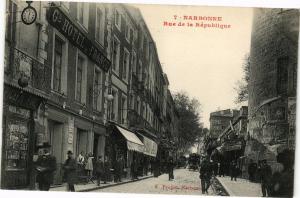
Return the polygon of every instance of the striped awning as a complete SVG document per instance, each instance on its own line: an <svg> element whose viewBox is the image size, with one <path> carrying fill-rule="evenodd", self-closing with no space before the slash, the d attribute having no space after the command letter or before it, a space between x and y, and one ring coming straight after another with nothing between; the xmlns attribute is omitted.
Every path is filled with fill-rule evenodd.
<svg viewBox="0 0 300 198"><path fill-rule="evenodd" d="M123 136L127 141L127 146L128 150L136 151L139 152L143 153L145 148L145 147L141 140L132 132L128 130L118 126L115 127L118 129L118 130Z"/></svg>

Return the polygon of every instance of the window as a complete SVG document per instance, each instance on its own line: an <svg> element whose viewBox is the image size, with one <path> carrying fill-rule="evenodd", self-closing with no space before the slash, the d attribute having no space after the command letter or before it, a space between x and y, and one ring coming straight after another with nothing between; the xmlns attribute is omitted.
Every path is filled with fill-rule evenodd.
<svg viewBox="0 0 300 198"><path fill-rule="evenodd" d="M130 55L128 51L129 50L124 49L123 63L122 74L122 79L126 81L128 81L128 75L129 61Z"/></svg>
<svg viewBox="0 0 300 198"><path fill-rule="evenodd" d="M112 90L113 99L112 104L112 110L111 119L115 121L117 120L117 116L118 104L118 99L117 90Z"/></svg>
<svg viewBox="0 0 300 198"><path fill-rule="evenodd" d="M278 95L282 94L286 94L287 93L288 83L288 57L283 57L285 58L279 58L277 61L277 89Z"/></svg>
<svg viewBox="0 0 300 198"><path fill-rule="evenodd" d="M132 38L133 32L132 27L131 29L131 25L128 24L126 28L125 36L126 40L130 43Z"/></svg>
<svg viewBox="0 0 300 198"><path fill-rule="evenodd" d="M96 36L97 42L98 40L101 45L104 45L104 38L105 22L105 17L104 8L102 9L98 7L96 10L97 10L96 17Z"/></svg>
<svg viewBox="0 0 300 198"><path fill-rule="evenodd" d="M140 114L140 99L141 98L137 97L136 108L138 114Z"/></svg>
<svg viewBox="0 0 300 198"><path fill-rule="evenodd" d="M87 29L88 29L88 25L89 11L89 6L88 8L89 4L87 3L81 2L77 2L77 18L80 24L81 24Z"/></svg>
<svg viewBox="0 0 300 198"><path fill-rule="evenodd" d="M144 39L144 38L143 34L139 35L141 36L140 39L140 46L139 47L141 51L143 51Z"/></svg>
<svg viewBox="0 0 300 198"><path fill-rule="evenodd" d="M148 42L146 38L144 40L143 47L145 54L146 57L148 57L148 45L147 47L148 43Z"/></svg>
<svg viewBox="0 0 300 198"><path fill-rule="evenodd" d="M135 107L135 98L134 94L131 94L130 103L131 110L132 108L134 111Z"/></svg>
<svg viewBox="0 0 300 198"><path fill-rule="evenodd" d="M126 123L126 119L127 105L127 100L125 96L123 96L121 100L121 110L120 108L121 112L121 124L125 124Z"/></svg>
<svg viewBox="0 0 300 198"><path fill-rule="evenodd" d="M17 5L10 0L6 2L6 21L5 40L5 50L4 63L5 71L6 71L9 65L10 53L10 47L12 47L11 44L14 43L15 39L16 25L16 15Z"/></svg>
<svg viewBox="0 0 300 198"><path fill-rule="evenodd" d="M6 40L10 42L14 41L15 37L16 23L16 17L17 5L10 0L6 3L6 27L5 36Z"/></svg>
<svg viewBox="0 0 300 198"><path fill-rule="evenodd" d="M115 24L118 29L121 30L121 15L118 10L115 10Z"/></svg>
<svg viewBox="0 0 300 198"><path fill-rule="evenodd" d="M86 84L87 80L86 75L86 60L82 54L78 52L77 60L76 75L76 90L75 97L76 101L80 102L81 103L85 104L86 100Z"/></svg>
<svg viewBox="0 0 300 198"><path fill-rule="evenodd" d="M118 73L119 69L119 65L120 53L120 42L115 38L114 37L113 44L113 59L112 57L113 71L114 71Z"/></svg>
<svg viewBox="0 0 300 198"><path fill-rule="evenodd" d="M138 74L138 78L140 82L141 81L143 77L142 72L142 65L141 61L139 61L138 72L137 70Z"/></svg>
<svg viewBox="0 0 300 198"><path fill-rule="evenodd" d="M136 73L136 54L134 51L132 54L132 62L131 63L132 67L132 71L135 75Z"/></svg>
<svg viewBox="0 0 300 198"><path fill-rule="evenodd" d="M99 68L95 67L94 84L94 109L98 111L101 111L102 93L102 76L101 72Z"/></svg>
<svg viewBox="0 0 300 198"><path fill-rule="evenodd" d="M78 57L77 68L76 89L77 89L76 96L76 100L80 102L81 102L82 94L81 95L82 87L82 80L83 70L82 72L83 68L83 63L84 59L79 56Z"/></svg>
<svg viewBox="0 0 300 198"><path fill-rule="evenodd" d="M63 41L61 40L57 37L55 37L54 57L53 80L53 90L59 92L61 92L62 76L62 64L63 52L62 54L63 46Z"/></svg>

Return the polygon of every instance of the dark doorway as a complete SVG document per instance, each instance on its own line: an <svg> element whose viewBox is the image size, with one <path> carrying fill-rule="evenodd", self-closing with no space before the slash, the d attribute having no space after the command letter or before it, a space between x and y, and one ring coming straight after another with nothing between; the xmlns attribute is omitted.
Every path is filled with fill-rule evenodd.
<svg viewBox="0 0 300 198"><path fill-rule="evenodd" d="M98 152L99 141L100 135L95 133L94 134L94 140L93 149L93 153L95 157L98 157L99 153Z"/></svg>

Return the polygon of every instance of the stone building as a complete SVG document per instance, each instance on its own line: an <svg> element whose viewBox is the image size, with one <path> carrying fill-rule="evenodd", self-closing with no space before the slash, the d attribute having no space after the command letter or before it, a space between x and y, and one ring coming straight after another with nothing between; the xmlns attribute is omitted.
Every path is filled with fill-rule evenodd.
<svg viewBox="0 0 300 198"><path fill-rule="evenodd" d="M240 112L236 110L226 109L227 110L222 110L210 113L210 120L209 118L210 124L210 136L215 139L221 134L233 119L233 118Z"/></svg>
<svg viewBox="0 0 300 198"><path fill-rule="evenodd" d="M299 10L291 9L266 9L256 8L254 12L253 27L251 41L250 64L249 101L249 110L248 139L245 154L247 158L255 160L256 162L262 159L268 159L274 170L280 167L276 162L276 157L285 147L294 150L295 146L295 117L297 77L298 51L299 15Z"/></svg>
<svg viewBox="0 0 300 198"><path fill-rule="evenodd" d="M174 123L176 119L171 120L172 129L165 129L166 114L162 113L168 99L165 95L165 77L159 61L155 44L139 10L133 7L117 4L86 3L78 2L32 2L31 6L37 11L37 19L32 24L26 25L21 21L21 13L28 3L16 0L6 0L7 24L5 39L5 64L3 120L1 175L1 188L21 188L34 187L34 179L33 163L37 158L39 145L48 142L52 145L51 152L57 159L57 170L54 180L54 184L61 184L63 180L62 164L66 158L67 151L71 149L76 157L80 152L91 153L95 156L108 156L114 162L121 148L128 174L133 157L129 151L137 152L144 161L157 157L159 140L167 130L175 130ZM129 133L136 141L131 144L127 142ZM123 143L118 147L118 138L122 138ZM106 148L110 143L114 143L112 149Z"/></svg>

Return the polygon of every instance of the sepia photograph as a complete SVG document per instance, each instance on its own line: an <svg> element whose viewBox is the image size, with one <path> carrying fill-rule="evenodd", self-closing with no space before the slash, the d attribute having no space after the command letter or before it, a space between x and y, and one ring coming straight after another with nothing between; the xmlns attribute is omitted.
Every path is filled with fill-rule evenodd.
<svg viewBox="0 0 300 198"><path fill-rule="evenodd" d="M1 79L2 111L0 185L1 191L36 191L98 193L100 197L105 193L122 193L177 195L252 197L293 197L295 193L295 170L296 129L297 78L299 53L298 49L300 16L299 8L180 5L67 1L44 1L4 0L5 23L0 31L3 32L1 66L3 75Z"/></svg>

